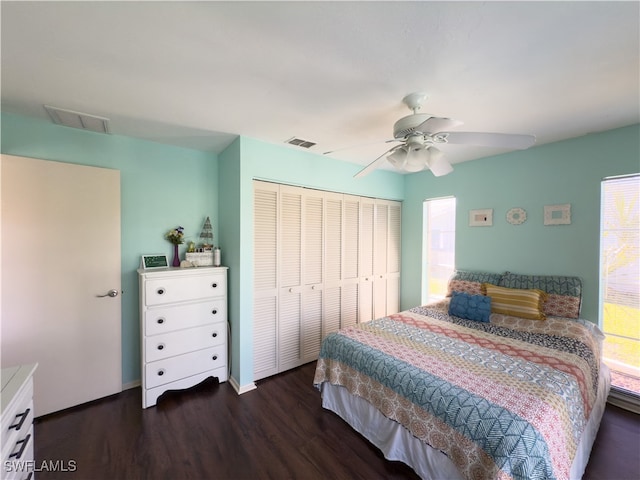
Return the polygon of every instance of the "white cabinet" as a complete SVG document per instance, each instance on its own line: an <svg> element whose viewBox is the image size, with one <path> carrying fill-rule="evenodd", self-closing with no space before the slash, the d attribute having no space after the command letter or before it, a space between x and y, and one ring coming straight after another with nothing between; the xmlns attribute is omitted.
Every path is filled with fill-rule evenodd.
<svg viewBox="0 0 640 480"><path fill-rule="evenodd" d="M227 267L199 267L190 269L168 268L153 270L139 270L142 367L142 402L143 408L155 405L159 396L166 391L188 388L197 384L209 377L217 377L220 382L228 380L227 341Z"/></svg>
<svg viewBox="0 0 640 480"><path fill-rule="evenodd" d="M400 254L400 223L401 203L264 182L254 181L254 381L301 365L317 358L322 340L327 334L349 325L397 312L399 304Z"/></svg>
<svg viewBox="0 0 640 480"><path fill-rule="evenodd" d="M33 478L34 454L33 420L34 416L33 391L33 374L38 364L32 364L6 368L1 371L2 384L1 399L1 452L3 479L20 479Z"/></svg>

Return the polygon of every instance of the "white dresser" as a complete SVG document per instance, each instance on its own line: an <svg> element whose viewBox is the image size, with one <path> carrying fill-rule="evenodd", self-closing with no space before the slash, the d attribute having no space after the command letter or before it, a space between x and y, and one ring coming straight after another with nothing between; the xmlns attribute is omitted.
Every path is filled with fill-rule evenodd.
<svg viewBox="0 0 640 480"><path fill-rule="evenodd" d="M34 455L34 436L33 421L34 417L33 394L33 374L38 364L30 364L1 369L2 388L1 393L1 444L2 468L0 478L5 479L33 479Z"/></svg>
<svg viewBox="0 0 640 480"><path fill-rule="evenodd" d="M199 267L195 268L165 268L154 270L139 269L142 369L142 408L155 405L159 396L166 391L184 389L195 385L209 377L217 377L221 383L228 380L227 340L227 267Z"/></svg>

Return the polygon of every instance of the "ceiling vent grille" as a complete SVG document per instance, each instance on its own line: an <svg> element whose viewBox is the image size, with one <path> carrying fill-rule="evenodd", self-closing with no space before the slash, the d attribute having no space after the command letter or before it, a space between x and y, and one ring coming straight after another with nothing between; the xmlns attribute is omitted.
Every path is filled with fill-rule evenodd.
<svg viewBox="0 0 640 480"><path fill-rule="evenodd" d="M286 143L308 149L316 144L317 143L313 142L294 137L292 137L292 138L286 141Z"/></svg>
<svg viewBox="0 0 640 480"><path fill-rule="evenodd" d="M88 114L69 110L62 109L55 107L44 105L53 122L60 125L91 131L99 133L109 134L109 119Z"/></svg>

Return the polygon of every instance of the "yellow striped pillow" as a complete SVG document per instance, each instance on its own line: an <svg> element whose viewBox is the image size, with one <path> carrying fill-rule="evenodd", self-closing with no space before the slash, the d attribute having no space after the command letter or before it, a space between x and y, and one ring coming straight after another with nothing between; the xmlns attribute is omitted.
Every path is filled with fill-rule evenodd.
<svg viewBox="0 0 640 480"><path fill-rule="evenodd" d="M547 298L547 294L541 290L533 289L516 289L501 287L486 283L481 285L482 293L491 298L491 312L498 313L531 319L545 320L546 318L543 309L543 305Z"/></svg>

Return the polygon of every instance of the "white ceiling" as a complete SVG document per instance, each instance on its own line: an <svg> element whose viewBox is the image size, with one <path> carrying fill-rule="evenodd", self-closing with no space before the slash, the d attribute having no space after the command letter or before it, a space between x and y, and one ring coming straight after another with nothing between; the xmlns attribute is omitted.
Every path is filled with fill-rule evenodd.
<svg viewBox="0 0 640 480"><path fill-rule="evenodd" d="M111 133L220 153L238 134L280 144L293 136L318 143L311 150L319 153L354 145L371 144L337 152L334 157L365 165L387 149L382 141L392 138L393 122L411 112L400 102L407 93L424 90L430 97L421 112L463 120L464 125L455 130L534 134L542 144L640 122L640 2L84 2L1 2L1 87L3 111L49 120L44 104L110 118ZM446 145L441 148L453 163L484 157L502 151L480 147Z"/></svg>

